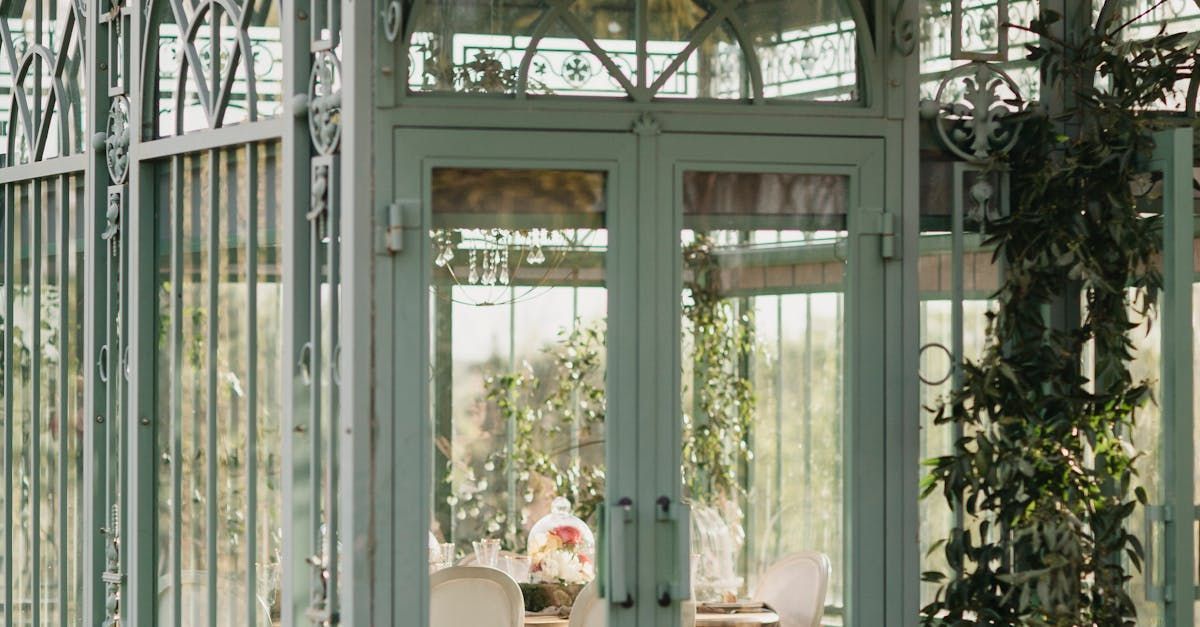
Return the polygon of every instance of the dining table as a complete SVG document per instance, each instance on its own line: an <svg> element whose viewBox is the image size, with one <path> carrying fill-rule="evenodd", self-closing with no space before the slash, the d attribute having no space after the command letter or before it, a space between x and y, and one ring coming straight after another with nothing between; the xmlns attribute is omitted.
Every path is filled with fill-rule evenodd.
<svg viewBox="0 0 1200 627"><path fill-rule="evenodd" d="M702 607L697 610L694 627L778 627L780 618L776 612L765 608L753 610L734 612L719 612L707 611Z"/></svg>
<svg viewBox="0 0 1200 627"><path fill-rule="evenodd" d="M706 611L702 607L696 612L695 627L778 627L780 618L775 612L768 609L764 609L734 613ZM553 627L568 627L570 619L552 615L527 614L523 625L530 626Z"/></svg>

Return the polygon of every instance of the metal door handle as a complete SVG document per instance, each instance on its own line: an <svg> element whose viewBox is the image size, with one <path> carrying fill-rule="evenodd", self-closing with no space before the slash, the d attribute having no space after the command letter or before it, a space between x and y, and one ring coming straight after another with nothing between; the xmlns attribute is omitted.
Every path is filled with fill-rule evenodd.
<svg viewBox="0 0 1200 627"><path fill-rule="evenodd" d="M659 583L657 592L659 606L667 607L677 600L681 601L691 598L691 566L690 505L682 502L673 502L671 498L665 495L659 497L656 502L656 518L658 522L671 525L675 537L677 561L676 570L672 578Z"/></svg>
<svg viewBox="0 0 1200 627"><path fill-rule="evenodd" d="M1145 572L1144 576L1145 588L1145 597L1149 602L1162 603L1170 601L1170 592L1168 586L1164 583L1155 583L1156 577L1154 531L1157 523L1162 525L1165 531L1166 525L1170 520L1170 513L1167 505L1145 505L1144 510L1145 537L1144 548L1145 552L1144 559Z"/></svg>
<svg viewBox="0 0 1200 627"><path fill-rule="evenodd" d="M622 497L609 512L610 520L608 537L610 541L609 553L612 565L608 587L611 592L612 602L624 608L631 608L634 604L634 598L628 584L627 574L626 553L626 526L633 522L633 500L628 497Z"/></svg>

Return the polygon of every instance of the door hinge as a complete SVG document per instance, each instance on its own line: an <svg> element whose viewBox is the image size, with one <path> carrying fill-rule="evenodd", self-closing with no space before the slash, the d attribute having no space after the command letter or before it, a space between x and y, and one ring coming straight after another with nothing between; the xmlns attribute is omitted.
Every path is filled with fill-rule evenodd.
<svg viewBox="0 0 1200 627"><path fill-rule="evenodd" d="M863 216L861 233L867 235L880 235L880 254L883 259L897 259L899 256L897 248L897 216L892 212L884 210L882 211L870 211L864 212Z"/></svg>
<svg viewBox="0 0 1200 627"><path fill-rule="evenodd" d="M415 228L421 223L420 208L421 210L420 200L402 199L393 202L387 206L383 222L381 251L394 256L404 251L404 230L411 228Z"/></svg>

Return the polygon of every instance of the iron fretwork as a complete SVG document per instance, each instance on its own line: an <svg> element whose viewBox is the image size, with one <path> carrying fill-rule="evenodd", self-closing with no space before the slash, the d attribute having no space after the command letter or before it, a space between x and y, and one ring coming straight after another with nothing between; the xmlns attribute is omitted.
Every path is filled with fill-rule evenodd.
<svg viewBox="0 0 1200 627"><path fill-rule="evenodd" d="M309 531L315 552L305 561L312 569L307 617L315 625L334 625L340 623L339 596L339 552L340 537L338 507L338 447L339 380L338 375L340 308L340 214L338 210L341 121L340 3L334 0L312 0L311 39L311 66L307 93L302 97L312 147L309 208L305 215L309 226L309 338L305 348L310 407L309 452L312 462L310 494L317 513Z"/></svg>

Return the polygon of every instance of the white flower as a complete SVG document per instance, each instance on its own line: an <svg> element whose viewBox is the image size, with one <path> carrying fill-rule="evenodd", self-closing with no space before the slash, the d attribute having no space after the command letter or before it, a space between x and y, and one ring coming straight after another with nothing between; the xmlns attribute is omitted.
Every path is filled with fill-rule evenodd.
<svg viewBox="0 0 1200 627"><path fill-rule="evenodd" d="M546 552L540 561L534 576L535 582L544 583L585 584L594 578L592 563L581 561L578 555L570 551L560 549Z"/></svg>

